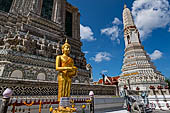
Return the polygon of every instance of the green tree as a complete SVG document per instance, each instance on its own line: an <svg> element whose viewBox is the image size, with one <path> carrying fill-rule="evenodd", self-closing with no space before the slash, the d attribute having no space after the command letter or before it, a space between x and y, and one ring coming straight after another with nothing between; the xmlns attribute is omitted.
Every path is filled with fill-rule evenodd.
<svg viewBox="0 0 170 113"><path fill-rule="evenodd" d="M165 80L166 84L167 82L170 89L170 78L166 78Z"/></svg>

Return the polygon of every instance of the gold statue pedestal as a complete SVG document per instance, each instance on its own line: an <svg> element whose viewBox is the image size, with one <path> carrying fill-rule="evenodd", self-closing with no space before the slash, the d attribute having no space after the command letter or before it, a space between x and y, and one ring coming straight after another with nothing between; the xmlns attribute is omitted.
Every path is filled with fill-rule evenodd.
<svg viewBox="0 0 170 113"><path fill-rule="evenodd" d="M57 107L55 110L54 109L52 113L76 113L76 108L70 108L70 110L66 110L68 109L66 108L62 110L59 110Z"/></svg>
<svg viewBox="0 0 170 113"><path fill-rule="evenodd" d="M71 109L70 105L71 107L71 98L69 97L61 97L60 100L59 107L54 110L53 109L53 113L75 113L76 111L76 107L75 109L73 105Z"/></svg>

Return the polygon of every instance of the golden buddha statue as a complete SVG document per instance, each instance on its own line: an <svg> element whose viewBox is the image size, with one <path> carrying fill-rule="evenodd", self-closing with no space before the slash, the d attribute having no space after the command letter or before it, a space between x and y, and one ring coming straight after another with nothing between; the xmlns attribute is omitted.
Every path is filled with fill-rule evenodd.
<svg viewBox="0 0 170 113"><path fill-rule="evenodd" d="M65 44L62 47L62 55L57 56L56 59L56 69L58 72L58 101L60 101L60 98L63 97L70 97L70 95L71 81L72 81L71 78L76 75L77 71L77 67L75 65L74 67L74 62L72 58L70 57L69 56L71 47L68 43L66 38ZM65 108L59 105L59 109L65 109Z"/></svg>

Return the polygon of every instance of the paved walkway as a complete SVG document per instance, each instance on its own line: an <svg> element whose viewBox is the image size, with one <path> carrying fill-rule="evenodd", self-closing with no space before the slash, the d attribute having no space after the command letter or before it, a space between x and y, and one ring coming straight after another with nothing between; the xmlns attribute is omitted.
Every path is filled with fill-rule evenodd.
<svg viewBox="0 0 170 113"><path fill-rule="evenodd" d="M128 111L124 110L120 110L118 111L106 112L102 112L105 113L130 113ZM155 111L151 112L153 113L170 113L170 111L166 111L157 110Z"/></svg>
<svg viewBox="0 0 170 113"><path fill-rule="evenodd" d="M118 111L106 112L102 112L105 113L130 113L128 111L124 110L120 110ZM166 111L156 110L151 113L170 113L170 111Z"/></svg>
<svg viewBox="0 0 170 113"><path fill-rule="evenodd" d="M106 112L104 113L130 113L126 111L128 110L122 110L118 111Z"/></svg>

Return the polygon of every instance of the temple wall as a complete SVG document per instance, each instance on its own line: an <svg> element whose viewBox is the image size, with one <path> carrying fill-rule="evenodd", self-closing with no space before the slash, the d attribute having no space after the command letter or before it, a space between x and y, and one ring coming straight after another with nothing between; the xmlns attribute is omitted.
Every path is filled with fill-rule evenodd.
<svg viewBox="0 0 170 113"><path fill-rule="evenodd" d="M53 82L37 80L33 80L19 79L21 80L11 78L7 79L2 79L1 77L0 82L0 94L1 96L3 92L6 88L10 88L14 91L13 96L44 96L53 95L57 95L58 86L57 82ZM73 83L71 87L71 95L89 95L89 92L92 91L93 91L95 95L111 95L115 96L116 94L116 86L112 86L94 85L89 85L81 83Z"/></svg>
<svg viewBox="0 0 170 113"><path fill-rule="evenodd" d="M72 57L74 61L74 65L78 67L78 72L77 76L73 78L73 82L77 81L77 83L85 83L90 84L90 76L89 78L91 72L86 69L87 61L86 63L85 54L81 50L82 44L80 40L80 14L78 9L70 4L65 0L49 0L53 2L51 19L47 19L41 15L43 7L44 9L43 2L48 4L46 0L30 0L29 2L25 0L13 0L9 12L4 11L0 10L0 77L11 78L27 79L34 80L57 81L57 73L55 69L55 60L56 56L61 54L61 47L67 38L69 43L71 46L71 52L70 57ZM72 12L72 38L66 35L65 27L66 11Z"/></svg>

